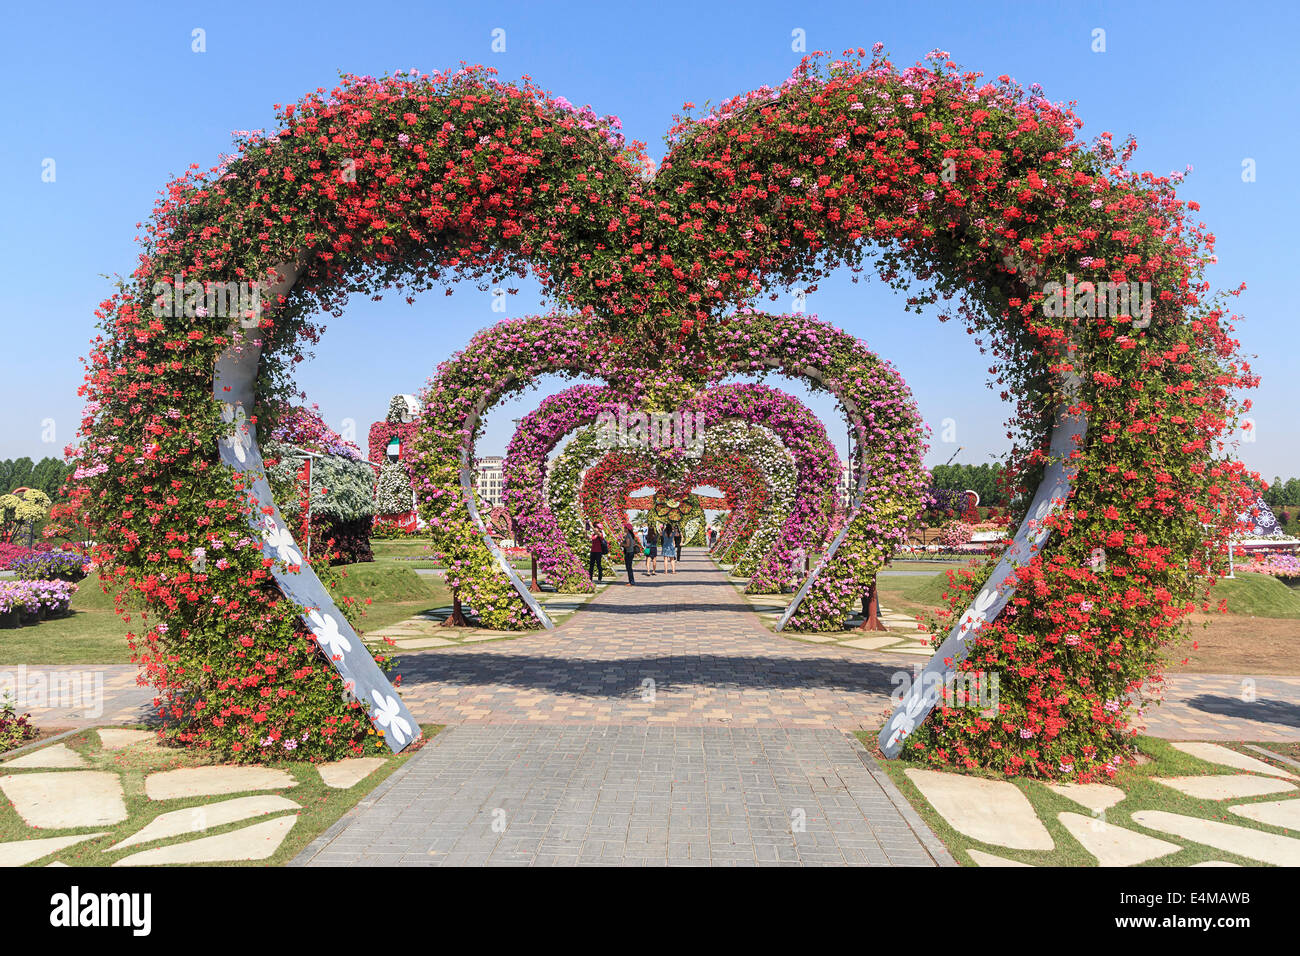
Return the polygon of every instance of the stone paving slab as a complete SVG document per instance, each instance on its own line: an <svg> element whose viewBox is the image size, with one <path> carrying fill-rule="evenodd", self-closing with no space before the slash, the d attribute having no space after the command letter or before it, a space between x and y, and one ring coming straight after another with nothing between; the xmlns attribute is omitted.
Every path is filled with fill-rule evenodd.
<svg viewBox="0 0 1300 956"><path fill-rule="evenodd" d="M1156 777L1154 781L1197 799L1212 800L1241 799L1285 792L1295 790L1295 786L1282 780L1246 774L1229 774L1225 775L1207 775L1176 777Z"/></svg>
<svg viewBox="0 0 1300 956"><path fill-rule="evenodd" d="M1089 817L1074 813L1059 813L1059 819L1071 835L1104 867L1123 867L1132 866L1175 853L1183 849L1179 845L1112 824L1096 817Z"/></svg>
<svg viewBox="0 0 1300 956"><path fill-rule="evenodd" d="M296 815L286 815L227 833L141 851L127 856L115 862L114 867L199 863L216 863L265 859L274 854L296 822Z"/></svg>
<svg viewBox="0 0 1300 956"><path fill-rule="evenodd" d="M50 768L55 769L84 768L90 766L83 757L63 744L57 743L35 752L23 755L3 763L3 769Z"/></svg>
<svg viewBox="0 0 1300 956"><path fill-rule="evenodd" d="M467 725L443 731L389 780L393 781L294 861L315 866L393 865L762 865L801 864L934 866L938 862L927 847L939 844L915 815L911 823L871 770L869 756L852 736L826 729L599 726Z"/></svg>
<svg viewBox="0 0 1300 956"><path fill-rule="evenodd" d="M109 825L118 823L128 818L120 778L116 773L87 770L58 770L14 774L0 777L0 790L12 803L15 810L29 826L41 829L63 829Z"/></svg>
<svg viewBox="0 0 1300 956"><path fill-rule="evenodd" d="M1291 799L1230 806L1230 813L1267 825L1282 828L1292 832L1300 832L1300 799Z"/></svg>
<svg viewBox="0 0 1300 956"><path fill-rule="evenodd" d="M1145 828L1164 832L1258 861L1279 866L1293 867L1300 866L1300 840L1221 822L1191 817L1163 811L1148 810L1135 812L1131 818Z"/></svg>

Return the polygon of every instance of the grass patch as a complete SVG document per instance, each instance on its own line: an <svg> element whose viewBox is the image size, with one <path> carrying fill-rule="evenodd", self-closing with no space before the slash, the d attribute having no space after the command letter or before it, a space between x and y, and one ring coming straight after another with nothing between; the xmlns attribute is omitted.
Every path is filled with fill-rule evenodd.
<svg viewBox="0 0 1300 956"><path fill-rule="evenodd" d="M107 835L55 852L28 865L42 866L55 859L71 866L106 866L135 852L233 831L283 814L268 814L209 829L124 848L107 854L105 849L135 833L164 812L202 806L253 794L234 794L156 801L145 796L145 778L152 772L217 763L203 754L142 743L115 751L101 750L96 730L84 730L58 741L82 755L92 769L116 772L121 778L128 817L124 822L110 826L51 830L30 828L8 801L0 801L0 842L99 832ZM298 785L280 790L256 792L284 796L300 805L296 822L276 852L266 860L222 862L220 866L264 866L284 865L405 762L415 751L390 756L386 748L376 755L387 756L386 763L350 789L327 788L314 765L306 762L287 762L273 765L293 776ZM430 739L443 728L439 725L423 725L424 738ZM13 773L67 772L34 770L9 771Z"/></svg>
<svg viewBox="0 0 1300 956"><path fill-rule="evenodd" d="M1282 836L1295 834L1228 813L1227 806L1284 799L1294 794L1284 793L1221 801L1196 799L1155 781L1156 777L1222 775L1238 773L1231 768L1203 761L1177 750L1160 738L1138 737L1138 748L1150 761L1121 771L1111 784L1124 791L1125 798L1104 812L1104 821L1181 846L1182 850L1139 864L1143 867L1184 867L1211 860L1231 862L1244 866L1262 866L1259 861L1199 844L1180 837L1142 827L1131 818L1135 811L1158 810L1227 823ZM1064 811L1091 818L1093 811L1048 789L1044 783L1019 777L1008 781L1022 791L1056 844L1052 851L1017 850L981 842L957 831L933 808L904 772L918 766L898 760L879 760L880 764L961 866L976 866L967 851L974 849L1033 866L1098 866L1097 861L1065 828L1057 816ZM875 734L858 731L858 737L869 750L876 751ZM1224 744L1259 760L1261 755L1236 744ZM989 779L1005 779L986 771L969 774Z"/></svg>
<svg viewBox="0 0 1300 956"><path fill-rule="evenodd" d="M895 560L890 562L883 571L934 571L940 569L961 567L968 563L967 559L937 558L926 560Z"/></svg>
<svg viewBox="0 0 1300 956"><path fill-rule="evenodd" d="M1300 594L1272 576L1246 572L1232 579L1220 580L1211 592L1211 602L1227 601L1228 612L1233 615L1285 619L1300 619ZM896 602L920 609L945 607L943 595L949 588L946 571L941 571L931 576L882 576L879 580L881 599L893 607ZM962 567L962 563L953 563L952 568ZM891 566L900 570L905 568L900 564Z"/></svg>
<svg viewBox="0 0 1300 956"><path fill-rule="evenodd" d="M71 601L69 616L13 629L0 630L0 665L33 664L123 664L131 662L125 635L138 624L137 618L127 625L115 613L112 596L103 593L96 577L81 581Z"/></svg>
<svg viewBox="0 0 1300 956"><path fill-rule="evenodd" d="M1219 580L1210 593L1210 599L1215 604L1226 599L1229 613L1239 615L1271 618L1300 619L1300 594L1290 588L1272 576L1250 572L1244 572L1231 579Z"/></svg>
<svg viewBox="0 0 1300 956"><path fill-rule="evenodd" d="M419 574L405 563L368 563L341 566L336 569L341 575L340 593L357 600L363 613L358 623L358 630L362 633L379 630L423 612L452 604L451 592L440 578Z"/></svg>
<svg viewBox="0 0 1300 956"><path fill-rule="evenodd" d="M412 560L429 552L432 546L429 538L404 538L396 539L372 540L371 545L375 565L391 565L419 569L440 569L442 564L434 560ZM517 570L528 570L532 561L526 557L512 559L512 563Z"/></svg>
<svg viewBox="0 0 1300 956"><path fill-rule="evenodd" d="M112 597L102 592L97 577L82 581L71 602L69 616L19 628L0 630L0 666L27 664L130 664L130 651L126 641L126 632L140 628L139 618L134 615L128 624L115 613ZM340 566L337 570L343 574L340 593L359 600L363 614L358 625L361 632L377 630L425 611L451 604L451 594L440 578L418 575L406 562L375 563Z"/></svg>

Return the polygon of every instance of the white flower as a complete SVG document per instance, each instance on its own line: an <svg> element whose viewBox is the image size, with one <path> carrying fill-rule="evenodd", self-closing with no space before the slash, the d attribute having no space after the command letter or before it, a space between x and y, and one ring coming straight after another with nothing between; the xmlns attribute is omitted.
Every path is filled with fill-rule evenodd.
<svg viewBox="0 0 1300 956"><path fill-rule="evenodd" d="M351 643L339 630L339 623L331 614L323 614L317 609L313 609L308 616L308 624L320 645L326 649L327 653L331 658L351 651L352 647Z"/></svg>
<svg viewBox="0 0 1300 956"><path fill-rule="evenodd" d="M379 690L372 690L372 696L375 706L372 718L380 727L391 730L394 738L399 747L404 745L412 735L412 729L410 723L399 714L400 703L395 696L382 694Z"/></svg>

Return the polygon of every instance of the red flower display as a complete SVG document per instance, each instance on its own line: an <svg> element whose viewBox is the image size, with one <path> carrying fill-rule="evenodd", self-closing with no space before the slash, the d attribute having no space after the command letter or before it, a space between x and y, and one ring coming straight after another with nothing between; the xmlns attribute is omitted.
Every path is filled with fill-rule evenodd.
<svg viewBox="0 0 1300 956"><path fill-rule="evenodd" d="M1161 657L1218 567L1237 514L1249 505L1244 469L1221 448L1242 409L1235 392L1256 382L1233 337L1233 315L1202 278L1214 241L1176 194L1177 179L1128 170L1133 145L1077 141L1078 117L1032 90L960 70L943 54L899 71L878 51L827 63L809 59L780 88L756 90L671 129L669 153L652 179L643 154L603 122L532 86L500 83L486 70L354 79L281 108L275 133L243 137L233 159L171 182L144 229L141 259L129 282L102 304L83 391L88 400L70 515L85 521L106 579L147 612L132 645L176 739L254 760L277 752L263 741L302 740L298 753L326 757L359 750L371 728L269 575L246 518L257 505L214 449L232 431L213 392L213 361L228 347L259 346L261 395L275 395L318 332L308 316L341 311L348 296L396 287L410 297L444 279L506 280L531 270L564 312L499 324L443 366L429 388L409 460L422 510L449 559L448 584L476 589L475 614L495 626L530 627L536 621L483 543L460 492L459 471L486 408L545 373L590 374L666 408L729 373L771 368L808 379L856 407L862 500L847 523L854 577L882 557L867 542L885 542L910 490L872 484L896 436L915 423L896 373L862 366L851 339L822 322L753 312L754 295L788 283L807 288L839 266L860 270L869 247L879 276L910 291L909 305L943 303L991 353L995 385L1015 402L1012 491L1033 488L1049 456L1047 429L1062 406L1090 423L1070 458L1079 467L1067 500L1045 523L1047 542L1017 574L1007 611L976 630L963 666L1002 675L997 714L941 708L908 741L915 759L1082 780L1112 773L1128 751L1133 696L1158 679ZM286 270L297 281L265 303L229 291L275 281ZM843 598L830 579L808 613ZM277 412L269 400L252 413L260 430ZM192 562L195 548L207 549L205 571ZM1135 288L1136 304L1113 293Z"/></svg>

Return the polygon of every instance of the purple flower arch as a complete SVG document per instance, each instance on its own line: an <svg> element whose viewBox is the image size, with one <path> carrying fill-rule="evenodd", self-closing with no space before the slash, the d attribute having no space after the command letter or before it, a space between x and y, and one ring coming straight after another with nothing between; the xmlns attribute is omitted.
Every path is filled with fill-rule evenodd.
<svg viewBox="0 0 1300 956"><path fill-rule="evenodd" d="M422 395L426 409L412 443L412 469L418 504L447 567L447 581L485 626L517 629L552 625L548 617L490 537L473 501L471 461L483 414L502 398L528 387L542 374L583 375L609 380L617 396L632 403L645 396L653 406L666 405L665 396L688 400L703 386L732 374L778 372L832 392L846 409L857 441L859 486L852 521L796 595L780 625L813 630L836 629L904 532L909 517L919 509L928 479L922 465L922 423L901 375L854 337L814 317L741 312L707 330L708 345L688 381L673 363L607 344L599 320L589 315L553 315L504 321L475 335L466 349L442 363ZM848 561L836 558L842 546Z"/></svg>
<svg viewBox="0 0 1300 956"><path fill-rule="evenodd" d="M796 484L793 507L776 545L752 575L749 588L755 591L779 590L781 585L795 577L799 551L807 551L819 543L828 526L841 470L839 458L821 421L800 401L787 393L763 384L726 384L713 387L687 402L687 409L704 415L706 427L732 418L766 427L776 435L793 459L796 467Z"/></svg>
<svg viewBox="0 0 1300 956"><path fill-rule="evenodd" d="M802 572L796 567L802 553L819 543L829 523L840 471L840 460L819 419L797 398L765 384L725 384L707 388L683 404L681 411L702 416L703 429L731 420L761 426L773 433L793 459L797 475L793 506L777 542L752 575L749 587L756 591L776 591ZM522 543L537 557L539 569L563 591L590 591L593 587L582 563L568 543L542 492L548 456L566 435L595 421L602 412L618 413L618 398L611 389L581 383L545 399L537 409L521 420L508 447L503 469L506 503L519 528ZM681 457L669 451L665 457Z"/></svg>
<svg viewBox="0 0 1300 956"><path fill-rule="evenodd" d="M652 487L664 491L664 479L655 469L653 460L648 455L615 450L606 454L599 463L602 467L593 470L584 478L581 499L585 504L584 512L588 520L605 522L606 528L615 531L624 519L623 511L628 493L638 487ZM706 453L689 472L684 484L690 486L708 485L719 488L735 503L732 510L738 517L733 542L752 531L759 513L767 504L768 490L761 481L745 482L741 473L715 454ZM673 493L682 493L682 488L672 488Z"/></svg>
<svg viewBox="0 0 1300 956"><path fill-rule="evenodd" d="M509 443L503 465L504 500L515 521L518 534L517 544L527 548L537 560L539 572L564 592L592 592L594 586L581 560L565 537L545 498L543 487L549 455L567 435L593 422L602 411L617 411L618 400L611 388L579 383L548 398L521 420Z"/></svg>

